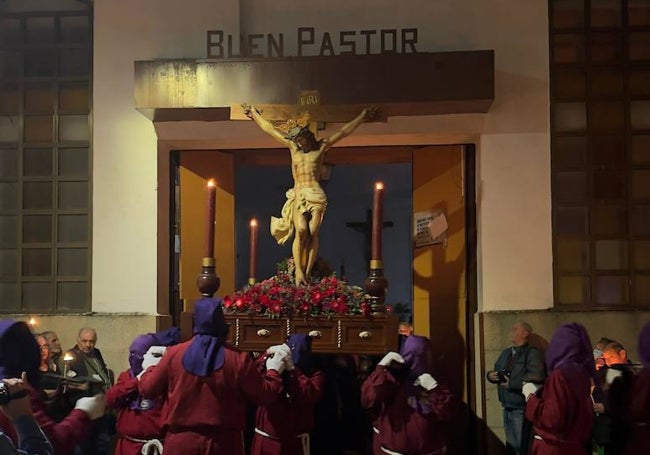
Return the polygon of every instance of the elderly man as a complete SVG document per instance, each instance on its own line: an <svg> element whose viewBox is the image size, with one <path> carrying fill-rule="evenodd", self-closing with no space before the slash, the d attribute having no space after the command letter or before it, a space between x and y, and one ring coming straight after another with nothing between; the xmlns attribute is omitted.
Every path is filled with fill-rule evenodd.
<svg viewBox="0 0 650 455"><path fill-rule="evenodd" d="M97 342L97 334L94 328L81 328L78 334L76 346L70 349L69 354L74 358L68 362L66 369L66 376L71 378L78 377L86 377L91 379L89 387L91 394L105 391L111 384L109 372L100 350L95 347Z"/></svg>
<svg viewBox="0 0 650 455"><path fill-rule="evenodd" d="M487 372L487 380L492 383L497 384L499 400L503 407L504 428L506 437L507 446L511 453L519 454L522 447L522 432L524 420L524 410L527 403L522 395L522 386L524 381L539 384L543 383L545 376L545 371L542 353L536 348L528 344L529 338L532 333L532 327L526 321L517 321L511 328L510 337L513 345L502 352L495 363L494 370Z"/></svg>
<svg viewBox="0 0 650 455"><path fill-rule="evenodd" d="M68 386L67 396L68 402L75 401L81 397L104 393L111 384L109 371L99 349L95 348L97 341L97 334L95 328L85 327L79 330L76 345L67 352L73 357L66 365L59 365L65 372L65 376L70 379L79 378L86 378L89 380L76 387ZM85 455L101 455L108 454L110 449L110 438L106 416L93 422L93 430L91 436L80 450Z"/></svg>

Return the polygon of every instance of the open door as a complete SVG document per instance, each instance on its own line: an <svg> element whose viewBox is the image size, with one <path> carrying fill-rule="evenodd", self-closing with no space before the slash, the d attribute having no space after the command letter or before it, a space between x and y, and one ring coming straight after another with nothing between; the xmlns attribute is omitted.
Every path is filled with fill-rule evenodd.
<svg viewBox="0 0 650 455"><path fill-rule="evenodd" d="M445 240L441 243L418 247L414 245L413 260L413 320L415 333L431 338L435 359L435 370L457 396L467 401L467 382L468 378L466 352L467 332L466 247L466 214L465 209L463 147L459 145L424 147L413 152L413 212L440 212L445 215L448 226ZM450 453L464 453L464 438L462 429L458 435L452 435ZM466 422L458 422L455 428L464 428Z"/></svg>
<svg viewBox="0 0 650 455"><path fill-rule="evenodd" d="M215 248L216 272L222 281L217 295L227 295L235 291L235 215L234 178L234 160L231 154L209 151L181 151L180 156L179 180L180 184L180 217L182 224L180 231L180 297L184 303L184 312L193 312L193 302L200 296L196 283L196 279L200 272L203 250L206 196L205 191L208 179L214 178L217 184L215 219Z"/></svg>

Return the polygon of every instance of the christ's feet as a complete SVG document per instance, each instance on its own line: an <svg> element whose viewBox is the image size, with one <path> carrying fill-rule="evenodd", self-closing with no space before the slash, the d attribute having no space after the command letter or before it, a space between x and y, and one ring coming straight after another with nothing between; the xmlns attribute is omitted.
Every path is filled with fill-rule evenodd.
<svg viewBox="0 0 650 455"><path fill-rule="evenodd" d="M305 285L307 284L307 281L304 274L301 271L297 270L295 272L295 282L296 286Z"/></svg>

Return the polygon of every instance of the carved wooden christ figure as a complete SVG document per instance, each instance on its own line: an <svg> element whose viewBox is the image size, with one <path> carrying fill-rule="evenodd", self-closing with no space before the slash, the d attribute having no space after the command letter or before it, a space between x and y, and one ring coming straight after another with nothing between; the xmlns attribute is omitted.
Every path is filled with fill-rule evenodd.
<svg viewBox="0 0 650 455"><path fill-rule="evenodd" d="M291 128L286 134L275 128L269 121L265 120L255 107L248 105L242 105L246 115L257 123L261 129L289 148L291 155L294 186L286 192L287 200L282 209L281 218L271 217L271 232L278 243L282 245L293 235L292 254L295 265L295 285L307 284L318 254L318 235L327 203L326 196L319 183L319 176L325 153L334 144L350 134L365 120L375 116L376 107L365 108L359 115L330 137L318 140L308 126Z"/></svg>

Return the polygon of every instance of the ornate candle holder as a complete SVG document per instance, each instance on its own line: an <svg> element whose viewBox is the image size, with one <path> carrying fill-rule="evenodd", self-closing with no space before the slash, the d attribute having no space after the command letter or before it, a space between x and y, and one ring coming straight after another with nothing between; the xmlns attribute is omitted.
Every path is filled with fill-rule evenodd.
<svg viewBox="0 0 650 455"><path fill-rule="evenodd" d="M364 283L364 288L373 313L385 313L385 307L384 303L386 290L388 286L388 282L383 273L383 262L380 260L370 260L370 267L369 274Z"/></svg>
<svg viewBox="0 0 650 455"><path fill-rule="evenodd" d="M204 257L202 260L201 274L197 277L197 287L202 296L212 298L220 286L220 279L216 274L215 259L212 257Z"/></svg>

